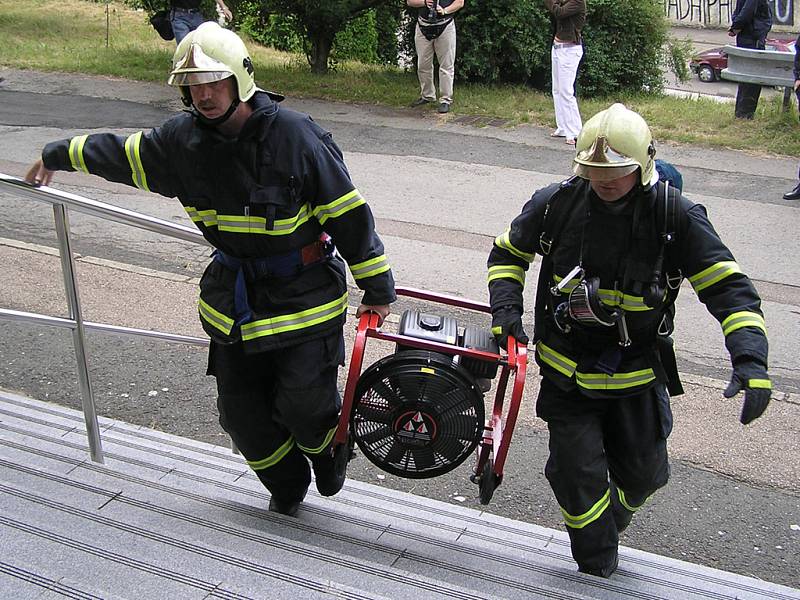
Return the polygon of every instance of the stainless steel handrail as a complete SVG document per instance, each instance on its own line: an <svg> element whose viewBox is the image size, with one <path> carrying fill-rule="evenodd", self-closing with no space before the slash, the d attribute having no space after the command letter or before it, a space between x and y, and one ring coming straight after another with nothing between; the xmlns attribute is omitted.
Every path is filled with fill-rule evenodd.
<svg viewBox="0 0 800 600"><path fill-rule="evenodd" d="M64 318L0 308L0 319L39 324L70 329L72 333L88 441L92 461L104 463L101 438L86 354L85 329L140 336L197 345L208 345L208 340L194 337L125 327L102 323L85 322L82 317L80 300L75 273L74 257L71 248L68 208L93 216L193 243L209 245L198 230L161 219L45 186L33 187L21 179L0 173L0 188L31 199L52 204L57 235L67 301L68 317Z"/></svg>

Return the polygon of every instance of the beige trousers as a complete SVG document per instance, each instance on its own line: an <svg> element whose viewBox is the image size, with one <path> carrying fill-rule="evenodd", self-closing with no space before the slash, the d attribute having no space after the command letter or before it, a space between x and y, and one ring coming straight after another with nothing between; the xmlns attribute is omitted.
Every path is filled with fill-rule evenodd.
<svg viewBox="0 0 800 600"><path fill-rule="evenodd" d="M433 60L435 54L439 63L439 102L452 103L453 92L454 66L456 51L456 32L455 21L451 21L439 37L433 40L427 40L421 32L417 23L415 35L415 43L418 60L417 66L422 98L432 101L437 99L434 83Z"/></svg>

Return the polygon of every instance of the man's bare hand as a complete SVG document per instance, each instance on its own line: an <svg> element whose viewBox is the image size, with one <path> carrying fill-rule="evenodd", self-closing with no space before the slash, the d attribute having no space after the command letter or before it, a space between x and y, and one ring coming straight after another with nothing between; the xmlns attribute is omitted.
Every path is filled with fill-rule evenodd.
<svg viewBox="0 0 800 600"><path fill-rule="evenodd" d="M54 172L48 169L44 166L43 162L40 158L31 167L24 177L24 180L28 183L37 187L42 185L46 186L50 184L53 178Z"/></svg>
<svg viewBox="0 0 800 600"><path fill-rule="evenodd" d="M384 320L391 312L389 305L369 305L361 304L356 311L356 317L359 318L365 313L370 312L377 314L379 318L378 326L381 326Z"/></svg>

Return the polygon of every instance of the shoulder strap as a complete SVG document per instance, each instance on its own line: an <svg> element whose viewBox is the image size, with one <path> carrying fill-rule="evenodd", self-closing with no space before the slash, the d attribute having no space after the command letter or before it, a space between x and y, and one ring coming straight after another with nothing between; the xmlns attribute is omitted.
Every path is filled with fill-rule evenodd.
<svg viewBox="0 0 800 600"><path fill-rule="evenodd" d="M546 205L540 229L539 244L540 250L543 256L548 257L555 242L562 229L571 210L572 206L565 206L563 202L555 202L559 197L563 195L563 191L570 186L576 181L577 176L574 176L569 179L561 183L559 188L549 198Z"/></svg>

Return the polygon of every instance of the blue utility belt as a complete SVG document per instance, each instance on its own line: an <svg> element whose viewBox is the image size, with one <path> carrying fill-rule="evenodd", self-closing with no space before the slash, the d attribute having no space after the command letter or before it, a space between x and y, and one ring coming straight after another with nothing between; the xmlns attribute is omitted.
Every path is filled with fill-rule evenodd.
<svg viewBox="0 0 800 600"><path fill-rule="evenodd" d="M289 277L301 273L306 267L328 261L336 250L331 238L324 232L318 240L300 249L283 254L260 258L241 259L227 254L216 248L212 255L213 260L220 263L226 268L236 272L234 295L235 324L239 325L248 322L252 319L252 310L249 304L247 293L246 282L269 277Z"/></svg>

